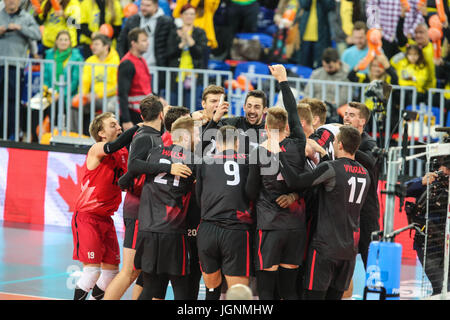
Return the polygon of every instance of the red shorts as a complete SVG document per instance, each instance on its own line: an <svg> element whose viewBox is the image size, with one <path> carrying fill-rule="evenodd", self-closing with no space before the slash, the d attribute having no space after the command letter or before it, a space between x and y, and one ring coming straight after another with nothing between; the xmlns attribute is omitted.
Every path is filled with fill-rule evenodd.
<svg viewBox="0 0 450 320"><path fill-rule="evenodd" d="M72 226L74 250L73 251L73 259L88 264L98 264L103 263L115 265L120 264L120 251L116 231L113 220L110 216L100 216L95 214L75 212L72 218Z"/></svg>

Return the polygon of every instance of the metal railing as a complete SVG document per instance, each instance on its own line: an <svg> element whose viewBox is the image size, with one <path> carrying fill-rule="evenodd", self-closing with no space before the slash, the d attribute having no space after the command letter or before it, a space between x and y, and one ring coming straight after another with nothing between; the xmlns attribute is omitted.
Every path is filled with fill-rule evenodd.
<svg viewBox="0 0 450 320"><path fill-rule="evenodd" d="M82 137L88 133L83 129L86 123L92 121L97 112L112 111L119 119L120 113L116 87L115 94L108 96L108 88L106 84L112 68L117 75L118 65L69 61L65 66L65 74L56 79L56 63L52 60L15 58L11 57L0 57L0 66L4 65L4 77L3 88L0 88L0 100L8 107L4 108L0 122L0 139L19 141L32 142L34 134L33 130L32 119L38 118L33 125L40 125L36 137L40 143L44 132L43 127L44 117L48 115L51 135L59 135L66 131ZM233 77L232 72L201 69L184 69L164 67L151 67L150 72L152 76L152 91L160 93L165 100L170 101L172 95L176 96L176 101L172 101L172 105L183 105L194 111L200 107L198 97L206 86L210 84L223 85L225 81L231 81ZM84 105L82 97L78 98L79 104L76 109L72 106L73 90L72 78L78 76L77 94L84 92L90 102ZM15 91L14 108L14 122L8 119L9 100L12 88L21 88ZM176 81L183 73L188 74L192 80L190 90L185 89L182 81ZM83 82L83 75L86 67L90 67L90 90L85 90ZM103 91L102 98L97 99L94 87L95 82L103 83ZM12 71L16 73L15 83L11 85L9 81L9 75ZM45 88L44 84L44 75L50 71L51 75ZM184 101L184 91L189 91L190 95L189 101ZM43 99L46 93L51 93L51 99ZM57 101L55 101L55 92L59 92ZM20 119L25 118L26 126ZM160 88L162 78L164 86ZM25 77L21 80L22 72ZM39 71L33 71L36 67Z"/></svg>
<svg viewBox="0 0 450 320"><path fill-rule="evenodd" d="M35 136L40 143L44 132L43 127L44 117L48 115L51 135L60 134L65 131L80 136L88 133L83 129L95 116L96 112L112 111L119 118L120 112L116 93L108 96L107 82L112 69L116 72L118 65L97 64L70 61L65 65L66 75L56 79L56 63L52 60L14 58L9 57L0 57L0 66L3 66L3 88L0 88L0 100L9 107L3 109L0 125L0 138L6 140L12 138L16 141L32 142L34 126L39 124L39 131ZM392 133L397 130L391 126L398 126L398 144L400 146L404 132L402 117L407 108L418 113L418 121L414 121L409 124L410 145L432 139L442 141L443 134L434 134L432 118L438 107L440 120L433 124L441 126L445 125L445 97L450 91L441 89L430 89L424 102L418 103L418 93L415 87L406 87L394 85L392 93L384 109L374 113L371 131L374 138L378 138L379 147L387 149L392 141ZM164 67L150 67L152 78L152 91L160 94L169 104L186 106L192 111L201 108L198 98L204 88L210 84L224 86L228 82L226 88L229 101L232 102L231 115L241 115L244 99L250 87L249 81L244 88L231 89L233 73L229 71L198 69L184 69ZM306 97L315 97L339 106L350 101L367 102L366 90L369 84L343 81L329 81L300 78L288 78L290 85L298 94L297 98ZM269 106L275 105L277 96L277 82L271 75L248 73L241 73L251 82L255 89L263 90L267 93ZM80 101L78 109L72 107L73 92L84 92L90 97L90 101L85 105ZM420 159L413 159L408 163L410 175L421 175L424 162ZM87 66L91 67L91 87L87 91L83 86L83 74ZM47 72L48 91L53 93L51 100L44 103L44 76ZM189 74L191 79L190 88L186 89L182 81L177 81L184 74ZM96 99L95 82L103 83L103 91L102 98ZM15 82L12 88L19 88L22 90L9 91L10 87L8 81L10 72L15 72ZM77 90L72 90L72 77L78 77ZM54 96L56 91L65 93L56 102ZM7 103L13 93L15 102L12 106ZM190 92L189 101L185 100L185 92ZM31 103L33 97L40 97L39 101ZM381 125L385 135L378 135ZM8 118L9 114L14 114L14 121ZM439 106L433 106L433 101L439 101ZM25 76L22 82L20 77L23 70ZM36 66L40 71L33 72ZM7 111L12 107L15 112ZM22 133L27 137L21 138Z"/></svg>

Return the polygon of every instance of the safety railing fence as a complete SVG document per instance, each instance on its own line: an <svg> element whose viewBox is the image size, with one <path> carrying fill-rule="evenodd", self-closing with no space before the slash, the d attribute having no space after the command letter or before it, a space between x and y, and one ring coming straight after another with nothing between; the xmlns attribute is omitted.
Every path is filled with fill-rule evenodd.
<svg viewBox="0 0 450 320"><path fill-rule="evenodd" d="M384 106L366 95L370 84L341 81L333 81L299 78L288 78L291 87L297 95L297 99L304 97L314 97L328 102L334 106L334 118L332 113L328 115L332 122L336 122L336 112L339 107L351 101L365 102L372 110L372 119L370 125L372 137L378 141L378 146L387 150L392 143L393 139L397 139L397 145L401 145L404 132L404 122L408 123L409 144L424 143L428 141L442 141L443 133L437 133L432 130L435 126L445 126L445 103L444 94L450 94L450 90L436 89L430 89L425 100L419 103L417 88L409 86L392 85L392 91L387 102ZM256 89L264 90L268 95L269 107L278 103L277 98L276 80L273 76L248 73L242 73L248 80L244 90L237 90L232 97L242 103L251 85ZM420 159L411 159L406 165L408 169L405 173L409 173L410 176L423 174L424 160ZM406 120L404 111L412 111L417 113L417 120ZM438 106L433 106L434 100L439 100ZM411 155L414 150L410 149ZM433 99L437 94L438 98Z"/></svg>
<svg viewBox="0 0 450 320"><path fill-rule="evenodd" d="M10 57L0 57L0 65L2 69L3 86L0 90L0 100L5 106L0 117L0 138L6 140L22 141L29 142L36 141L41 142L43 135L49 131L52 136L64 134L69 134L80 137L88 135L88 125L98 112L111 111L119 118L120 112L117 93L117 81L112 81L113 90L109 87L113 77L117 77L118 65L69 61L64 66L65 73L56 79L56 64L54 60L31 59L22 59ZM158 93L172 105L183 105L194 111L201 106L201 94L204 88L210 84L215 84L221 86L227 81L231 82L233 75L230 71L222 71L202 69L188 69L153 67L149 69L152 76L152 91ZM185 88L186 81L176 81L184 77L190 80L190 88ZM9 77L10 72L17 74L15 78ZM89 88L85 88L86 84L83 78L88 81ZM36 135L34 131L37 125L39 126ZM47 127L45 131L45 120L47 116ZM10 99L12 94L16 95L14 99ZM14 108L14 112L10 112L10 108ZM10 78L15 82L10 84Z"/></svg>
<svg viewBox="0 0 450 320"><path fill-rule="evenodd" d="M0 104L5 105L0 116L0 139L31 142L34 136L40 143L45 132L44 118L48 117L49 121L47 130L52 134L73 133L79 136L88 135L87 126L97 112L112 111L118 118L120 114L116 88L112 93L107 84L113 77L117 77L117 65L98 64L70 61L65 66L65 74L56 79L56 62L51 60L0 57L1 76L4 80L0 93ZM417 112L417 120L408 122L409 143L413 146L417 142L423 143L431 139L442 141L443 134L437 134L431 130L434 126L445 126L445 95L450 94L450 90L430 89L426 98L419 102L417 90L413 87L393 86L389 101L381 108L366 95L369 83L358 83L342 81L329 81L300 78L287 78L297 97L315 97L328 102L336 106L328 116L333 121L338 121L337 108L351 101L365 102L375 110L370 126L373 137L378 139L380 148L387 148L392 142L393 133L398 132L398 146L402 141L404 126L403 116L405 110ZM251 86L267 93L269 106L277 105L278 91L276 80L272 76L252 73L242 73L248 80L243 88L232 88L233 72L202 69L185 69L162 67L151 67L152 83L152 91L156 92L172 105L183 105L194 111L201 107L201 94L206 85L215 84L226 88L227 96L232 106L229 114L234 115L241 115L245 97ZM420 159L413 159L407 164L409 176L422 174L424 162ZM84 88L83 77L90 80L90 88ZM78 107L74 107L78 93L84 93L78 96ZM39 131L34 135L35 125L39 125ZM54 99L56 92L60 93L58 99ZM10 77L13 72L16 77ZM101 90L97 89L100 83ZM12 85L8 82L14 80Z"/></svg>

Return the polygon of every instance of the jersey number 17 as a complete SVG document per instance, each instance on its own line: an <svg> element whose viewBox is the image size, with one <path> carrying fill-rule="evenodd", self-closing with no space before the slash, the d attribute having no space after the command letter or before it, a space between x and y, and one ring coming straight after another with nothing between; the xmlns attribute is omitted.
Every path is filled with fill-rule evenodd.
<svg viewBox="0 0 450 320"><path fill-rule="evenodd" d="M366 186L366 178L356 178L353 176L348 180L348 184L349 184L351 188L350 192L349 201L351 203L355 203L355 197L357 186L357 184L362 184L362 185L357 198L356 201L357 205L361 203L363 193Z"/></svg>

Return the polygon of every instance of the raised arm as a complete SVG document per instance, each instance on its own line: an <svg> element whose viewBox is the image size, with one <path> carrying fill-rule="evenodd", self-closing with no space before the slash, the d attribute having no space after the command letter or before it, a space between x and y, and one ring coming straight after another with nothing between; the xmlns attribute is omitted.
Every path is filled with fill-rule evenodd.
<svg viewBox="0 0 450 320"><path fill-rule="evenodd" d="M299 139L306 143L306 137L304 133L303 129L301 125L297 110L297 104L295 98L287 81L287 75L285 67L282 65L276 65L272 66L268 66L273 76L278 80L283 97L283 101L285 108L288 113L288 120L289 126L291 133L291 137Z"/></svg>

